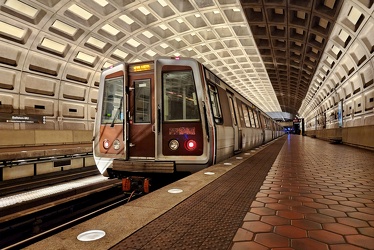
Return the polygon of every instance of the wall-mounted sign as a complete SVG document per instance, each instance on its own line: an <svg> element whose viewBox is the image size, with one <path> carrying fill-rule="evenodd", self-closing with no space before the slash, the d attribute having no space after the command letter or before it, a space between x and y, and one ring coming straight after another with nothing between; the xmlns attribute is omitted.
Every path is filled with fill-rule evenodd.
<svg viewBox="0 0 374 250"><path fill-rule="evenodd" d="M338 124L340 128L343 127L343 101L340 101L338 104L338 111L337 116L338 120Z"/></svg>
<svg viewBox="0 0 374 250"><path fill-rule="evenodd" d="M46 122L46 118L45 116L35 115L23 115L5 114L0 114L0 122L17 123L36 123L45 124Z"/></svg>

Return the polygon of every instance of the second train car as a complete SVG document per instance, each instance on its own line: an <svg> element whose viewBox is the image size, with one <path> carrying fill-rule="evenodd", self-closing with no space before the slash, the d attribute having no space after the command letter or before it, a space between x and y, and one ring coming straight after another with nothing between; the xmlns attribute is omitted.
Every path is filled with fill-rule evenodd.
<svg viewBox="0 0 374 250"><path fill-rule="evenodd" d="M263 144L282 135L284 129L253 104L247 100L195 59L174 57L161 57L152 61L136 63L120 63L102 71L99 89L97 111L95 120L93 149L95 161L100 172L104 175L113 178L125 178L131 176L143 176L147 174L154 173L195 172L228 158L241 151L250 149Z"/></svg>

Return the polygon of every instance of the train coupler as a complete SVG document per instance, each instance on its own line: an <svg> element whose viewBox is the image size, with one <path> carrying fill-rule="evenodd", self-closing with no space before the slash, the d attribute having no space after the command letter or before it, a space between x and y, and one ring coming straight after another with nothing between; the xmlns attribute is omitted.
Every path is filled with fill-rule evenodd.
<svg viewBox="0 0 374 250"><path fill-rule="evenodd" d="M149 178L137 176L130 176L132 177L128 177L122 178L122 190L125 192L132 192L132 191L145 193L149 193L150 191L151 181Z"/></svg>

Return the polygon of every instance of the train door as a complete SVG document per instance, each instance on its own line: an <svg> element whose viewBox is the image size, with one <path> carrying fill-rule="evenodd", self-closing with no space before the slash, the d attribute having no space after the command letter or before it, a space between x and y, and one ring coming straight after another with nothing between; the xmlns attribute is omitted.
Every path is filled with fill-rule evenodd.
<svg viewBox="0 0 374 250"><path fill-rule="evenodd" d="M128 101L127 122L128 144L127 142L128 150L129 159L154 159L155 155L155 124L155 110L153 106L154 100L154 72L150 70L150 67L143 66L151 64L145 64L143 65L130 65L129 70L130 71L129 76L127 92Z"/></svg>
<svg viewBox="0 0 374 250"><path fill-rule="evenodd" d="M260 127L262 131L262 144L264 144L266 140L266 125L264 117L260 111L258 111L258 114Z"/></svg>
<svg viewBox="0 0 374 250"><path fill-rule="evenodd" d="M234 95L229 92L227 92L228 97L229 101L229 105L232 119L232 123L234 131L234 152L239 151L241 148L239 144L240 144L239 136L240 136L236 109L234 103Z"/></svg>
<svg viewBox="0 0 374 250"><path fill-rule="evenodd" d="M275 139L276 137L276 131L274 122L269 118L268 119L268 123L269 121L270 128L272 132L272 137L270 138Z"/></svg>
<svg viewBox="0 0 374 250"><path fill-rule="evenodd" d="M239 131L238 138L238 150L240 150L242 149L243 141L243 134L242 130L244 118L243 117L243 112L241 104L241 102L240 101L238 106L238 102L235 102L234 104L235 108L238 112L237 111L238 127Z"/></svg>

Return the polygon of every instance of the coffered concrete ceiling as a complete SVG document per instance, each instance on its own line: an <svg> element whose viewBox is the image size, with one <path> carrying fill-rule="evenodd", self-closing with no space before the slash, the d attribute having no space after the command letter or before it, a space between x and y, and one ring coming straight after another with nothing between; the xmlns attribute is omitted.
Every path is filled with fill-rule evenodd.
<svg viewBox="0 0 374 250"><path fill-rule="evenodd" d="M50 102L55 105L49 112L49 119L62 118L93 121L97 96L100 70L120 61L134 62L153 59L158 56L179 56L196 58L256 105L275 118L292 119L296 114L305 112L312 102L316 92L328 74L332 74L341 54L345 54L348 44L361 34L360 46L369 59L372 54L373 39L369 34L373 29L373 0L365 0L190 0L0 0L0 100L5 110L11 106L15 110L23 110L31 106L38 107ZM83 115L69 114L75 108L79 114L82 107Z"/></svg>

